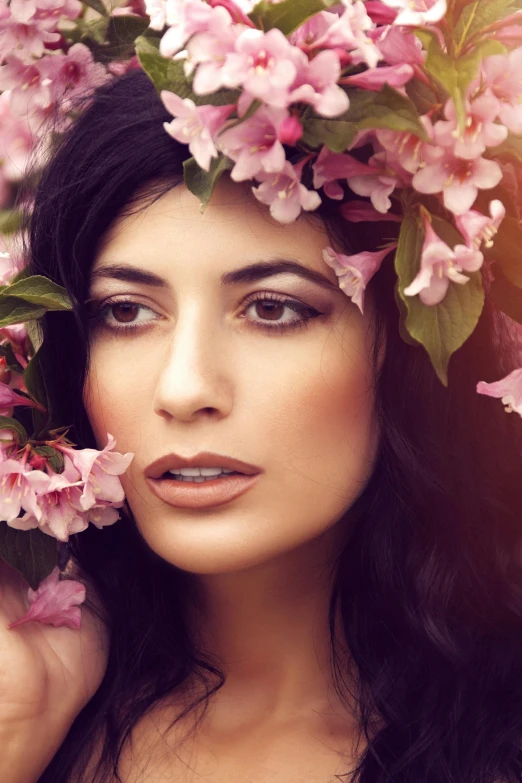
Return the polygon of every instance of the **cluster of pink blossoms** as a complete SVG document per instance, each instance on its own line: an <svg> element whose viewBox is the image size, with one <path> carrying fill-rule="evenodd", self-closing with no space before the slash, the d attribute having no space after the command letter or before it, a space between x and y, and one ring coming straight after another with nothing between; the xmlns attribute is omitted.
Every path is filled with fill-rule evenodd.
<svg viewBox="0 0 522 783"><path fill-rule="evenodd" d="M115 442L112 436L108 434L108 444L103 450L70 448L57 441L52 446L63 455L64 467L60 474L51 469L47 458L36 453L29 457L30 450L20 451L13 441L2 439L2 447L0 451L0 518L13 528L24 530L37 528L61 541L67 541L71 534L82 532L90 522L100 528L114 523L119 517L117 509L124 504L124 492L118 476L125 472L133 457L131 453L121 454L114 451Z"/></svg>
<svg viewBox="0 0 522 783"><path fill-rule="evenodd" d="M75 20L82 11L82 3L78 0L12 0L8 5L7 0L0 0L0 91L9 91L9 101L12 111L26 120L30 129L36 133L50 112L59 106L63 130L68 125L67 112L74 97L88 93L93 88L107 80L107 72L104 66L95 62L88 47L80 43L68 46L57 27L62 20Z"/></svg>

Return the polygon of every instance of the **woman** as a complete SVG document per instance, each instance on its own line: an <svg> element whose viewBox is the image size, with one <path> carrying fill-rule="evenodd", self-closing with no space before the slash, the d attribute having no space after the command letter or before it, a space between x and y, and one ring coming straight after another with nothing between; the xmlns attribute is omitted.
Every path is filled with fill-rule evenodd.
<svg viewBox="0 0 522 783"><path fill-rule="evenodd" d="M56 150L38 186L29 240L32 270L64 285L77 305L74 314L48 313L45 320L44 369L54 417L60 423L74 422L74 440L84 447L104 445L108 431L122 450L136 455L123 481L128 507L124 520L101 531L91 527L71 542L69 568L89 585L90 611L86 611L80 638L68 629L27 626L7 641L3 659L11 667L3 692L24 694L0 715L3 737L11 741L10 783L138 783L138 781L522 781L521 545L520 423L474 391L477 380L503 376L512 366L515 349L505 324L487 303L477 329L451 362L449 390L439 383L424 351L403 341L399 333L392 264L383 264L368 288L363 316L338 287L335 274L320 257L326 239L345 252L372 249L394 233L392 223L356 230L339 216L337 204L285 226L275 223L243 186L224 178L202 216L197 199L182 184L187 148L168 137L161 126L169 117L146 74L135 70L102 88ZM253 478L215 479L208 489L179 492L169 474L183 463L249 473ZM4 588L10 601L19 601L13 580ZM232 499L218 485L224 481L239 491Z"/></svg>

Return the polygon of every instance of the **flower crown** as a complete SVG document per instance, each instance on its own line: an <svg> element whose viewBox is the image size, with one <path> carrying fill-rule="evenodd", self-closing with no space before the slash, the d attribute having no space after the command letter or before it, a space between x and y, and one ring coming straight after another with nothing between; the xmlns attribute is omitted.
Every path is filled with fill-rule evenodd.
<svg viewBox="0 0 522 783"><path fill-rule="evenodd" d="M146 71L173 120L164 123L165 132L188 147L192 157L184 162L184 181L205 207L219 178L226 170L233 181L254 180L253 193L278 222L289 223L327 199L339 202L339 210L346 222L398 222L398 240L375 251L346 255L326 246L322 258L336 273L340 287L363 312L365 287L381 265L394 259L402 336L428 353L439 380L446 386L448 362L476 328L487 290L514 325L522 323L522 27L522 13L507 0L131 0L126 6L101 0L0 0L0 125L3 129L3 184L15 188L20 173L7 170L14 154L12 128L27 155L46 131L46 116L58 111L60 131L70 126L74 99L134 67ZM2 253L4 267L0 290L0 521L0 556L20 571L31 585L29 612L23 619L78 626L83 591L58 580L56 544L92 524L102 527L115 521L124 496L119 479L133 457L116 453L111 435L104 450L74 449L65 428L50 430L48 407L38 369L39 332L36 321L48 311L72 309L65 290L42 276L29 276L21 259ZM502 399L507 410L522 413L522 368L493 383L479 382L477 392ZM0 230L16 238L18 212L14 207L0 214ZM344 201L347 188L359 198ZM32 432L27 433L29 410Z"/></svg>

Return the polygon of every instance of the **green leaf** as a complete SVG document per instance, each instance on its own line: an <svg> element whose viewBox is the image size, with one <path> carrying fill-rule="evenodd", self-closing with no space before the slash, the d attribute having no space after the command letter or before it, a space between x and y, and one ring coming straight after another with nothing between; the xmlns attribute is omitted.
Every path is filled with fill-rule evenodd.
<svg viewBox="0 0 522 783"><path fill-rule="evenodd" d="M101 0L83 0L83 4L91 8L99 13L103 16L109 16L109 12Z"/></svg>
<svg viewBox="0 0 522 783"><path fill-rule="evenodd" d="M427 140L426 132L419 120L418 113L412 101L386 84L379 92L355 89L347 91L350 101L350 107L345 113L336 118L325 119L314 116L303 120L304 131L302 139L303 143L312 148L317 148L325 144L334 152L343 152L350 146L358 132L363 129L387 129L415 134L423 140Z"/></svg>
<svg viewBox="0 0 522 783"><path fill-rule="evenodd" d="M454 37L457 47L457 51L461 51L468 41L487 27L502 19L509 14L512 4L512 0L496 0L493 2L484 2L484 0L475 0L465 6L460 16L455 29Z"/></svg>
<svg viewBox="0 0 522 783"><path fill-rule="evenodd" d="M28 267L24 267L22 270L15 275L11 279L9 284L11 285L27 278L31 276L30 272Z"/></svg>
<svg viewBox="0 0 522 783"><path fill-rule="evenodd" d="M0 344L0 354L6 361L6 365L7 369L18 373L22 373L24 368L20 365L15 355L11 343L7 343L5 344Z"/></svg>
<svg viewBox="0 0 522 783"><path fill-rule="evenodd" d="M53 537L47 535L38 529L23 531L12 528L4 522L0 522L0 557L19 572L29 584L32 589L36 589L42 580L50 574L57 564L57 542Z"/></svg>
<svg viewBox="0 0 522 783"><path fill-rule="evenodd" d="M52 469L57 473L62 473L64 466L64 458L63 453L50 446L45 445L41 446L33 447L33 451L39 455L47 459Z"/></svg>
<svg viewBox="0 0 522 783"><path fill-rule="evenodd" d="M239 90L221 90L216 93L205 95L196 95L192 89L192 80L185 76L182 61L175 61L170 58L164 58L158 51L157 40L142 35L135 41L135 47L139 62L156 87L158 94L163 90L171 91L183 99L190 98L197 105L210 105L219 106L237 103L240 94Z"/></svg>
<svg viewBox="0 0 522 783"><path fill-rule="evenodd" d="M31 320L26 323L26 329L27 333L32 345L33 349L33 355L39 349L43 342L43 334L40 322L37 320Z"/></svg>
<svg viewBox="0 0 522 783"><path fill-rule="evenodd" d="M99 49L103 47L106 39L109 22L109 17L98 18L86 20L82 18L75 20L75 28L67 29L60 30L63 36L72 43L84 43L93 53L95 57Z"/></svg>
<svg viewBox="0 0 522 783"><path fill-rule="evenodd" d="M331 7L339 4L338 0L298 0L283 0L283 2L274 3L269 0L260 0L248 16L260 30L268 31L273 28L278 28L287 36L300 26L312 16Z"/></svg>
<svg viewBox="0 0 522 783"><path fill-rule="evenodd" d="M481 42L469 52L457 58L452 57L443 50L436 34L428 30L417 30L416 34L425 46L427 53L425 64L425 69L455 103L460 130L464 130L466 118L465 97L467 89L471 83L478 75L482 59L493 54L501 54L506 51L500 42L493 39Z"/></svg>
<svg viewBox="0 0 522 783"><path fill-rule="evenodd" d="M404 295L404 290L412 281L418 273L424 237L424 231L418 219L410 215L404 218L399 239L399 244L396 254L395 266L399 280L399 293L408 310L405 325L408 332L413 338L423 345L441 382L447 387L447 368L452 354L463 345L475 328L484 305L484 292L480 272L469 273L470 281L462 285L450 283L448 291L443 301L434 306L425 306L417 296L411 297ZM439 218L435 230L439 232L441 223L446 222Z"/></svg>
<svg viewBox="0 0 522 783"><path fill-rule="evenodd" d="M221 155L212 159L208 173L199 167L194 158L186 159L183 164L184 172L184 180L187 187L192 193L198 197L201 203L201 213L206 207L211 197L215 185L223 173L233 167L234 162L225 156Z"/></svg>
<svg viewBox="0 0 522 783"><path fill-rule="evenodd" d="M495 263L494 274L496 277L496 272L500 268L507 279L520 290L522 287L522 231L516 218L508 216L504 218L499 231L495 237L493 247L486 251L486 257ZM520 294L521 301L522 300L522 289Z"/></svg>
<svg viewBox="0 0 522 783"><path fill-rule="evenodd" d="M497 268L495 263L493 273L495 278L491 286L491 292L492 298L496 306L509 317L520 324L522 324L522 298L520 288L514 285L503 275L502 270Z"/></svg>
<svg viewBox="0 0 522 783"><path fill-rule="evenodd" d="M0 234L9 235L18 232L22 226L22 212L12 209L10 210L0 210Z"/></svg>
<svg viewBox="0 0 522 783"><path fill-rule="evenodd" d="M15 434L16 439L20 446L24 446L28 439L28 435L25 429L22 424L13 418L9 417L0 416L0 429L8 429L12 430Z"/></svg>
<svg viewBox="0 0 522 783"><path fill-rule="evenodd" d="M38 351L30 360L24 372L24 382L28 392L32 398L41 404L45 409L46 413L37 409L32 410L33 427L35 435L37 435L46 429L49 422L49 403L45 379L41 369Z"/></svg>
<svg viewBox="0 0 522 783"><path fill-rule="evenodd" d="M405 85L406 93L415 106L419 114L426 114L434 109L438 104L440 99L431 87L419 79L413 78Z"/></svg>
<svg viewBox="0 0 522 783"><path fill-rule="evenodd" d="M0 327L7 326L12 324L21 323L42 317L47 312L47 308L29 303L21 300L15 297L6 297L0 295Z"/></svg>
<svg viewBox="0 0 522 783"><path fill-rule="evenodd" d="M44 276L34 275L22 279L8 286L6 290L0 291L0 306L3 298L10 298L15 297L25 302L43 307L47 310L72 310L72 303L65 289Z"/></svg>

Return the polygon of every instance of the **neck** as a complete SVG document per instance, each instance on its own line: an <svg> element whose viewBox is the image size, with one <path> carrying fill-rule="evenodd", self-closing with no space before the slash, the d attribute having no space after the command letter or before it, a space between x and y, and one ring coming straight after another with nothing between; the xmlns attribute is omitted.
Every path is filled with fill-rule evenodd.
<svg viewBox="0 0 522 783"><path fill-rule="evenodd" d="M226 681L218 694L218 702L238 720L238 710L245 713L245 720L273 722L307 710L326 710L338 701L333 688L330 659L330 637L328 617L335 555L339 545L337 529L333 528L322 537L264 563L236 572L197 576L198 609L197 614L197 634L203 649L217 659L226 676Z"/></svg>

